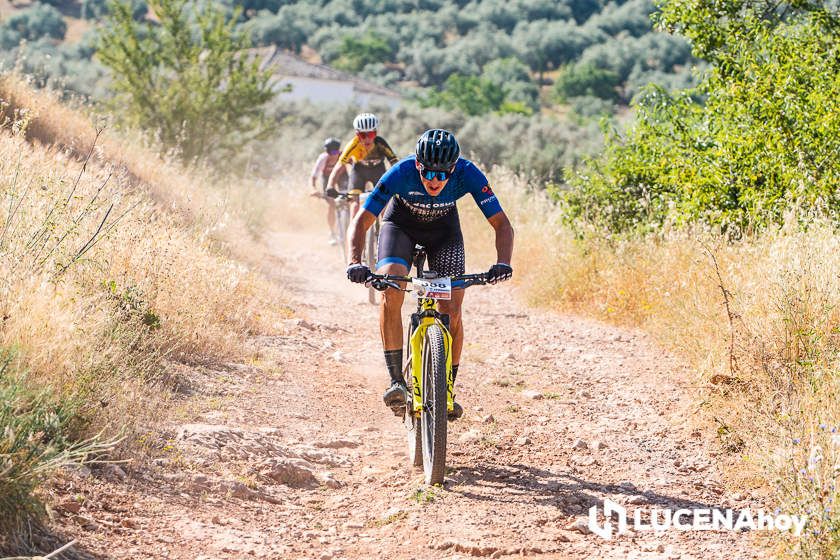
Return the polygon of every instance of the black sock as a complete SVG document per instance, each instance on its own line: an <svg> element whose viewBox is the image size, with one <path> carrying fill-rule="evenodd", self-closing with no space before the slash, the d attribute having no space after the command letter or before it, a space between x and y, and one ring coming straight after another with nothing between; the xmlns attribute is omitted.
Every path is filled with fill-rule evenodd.
<svg viewBox="0 0 840 560"><path fill-rule="evenodd" d="M458 371L459 367L459 364L453 364L452 367L452 378L453 386L454 386Z"/></svg>
<svg viewBox="0 0 840 560"><path fill-rule="evenodd" d="M395 350L385 350L384 353L386 365L391 381L398 381L402 383L404 382L402 374L403 349L397 349Z"/></svg>

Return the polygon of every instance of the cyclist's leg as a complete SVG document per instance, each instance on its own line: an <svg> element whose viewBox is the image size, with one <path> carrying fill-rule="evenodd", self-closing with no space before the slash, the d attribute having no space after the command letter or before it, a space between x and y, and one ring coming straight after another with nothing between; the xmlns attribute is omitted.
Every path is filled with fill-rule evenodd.
<svg viewBox="0 0 840 560"><path fill-rule="evenodd" d="M370 168L370 174L368 175L368 179L372 185L376 185L376 184L385 173L387 170L385 166L385 162L383 161L378 164Z"/></svg>
<svg viewBox="0 0 840 560"><path fill-rule="evenodd" d="M430 269L435 270L441 276L449 277L463 274L465 269L465 257L463 239L460 229L451 233L447 241L438 246L427 248ZM460 364L460 356L463 345L463 331L461 319L461 310L465 291L461 289L453 289L451 300L438 302L441 312L448 314L450 318L450 331L453 337L453 365Z"/></svg>
<svg viewBox="0 0 840 560"><path fill-rule="evenodd" d="M355 166L357 181L352 188L358 189L364 192L367 190L367 184L375 185L379 179L386 171L384 162L380 162L380 164L369 167L361 165ZM358 202L355 202L355 206L351 210L353 217L357 213L360 206Z"/></svg>
<svg viewBox="0 0 840 560"><path fill-rule="evenodd" d="M388 274L407 275L414 242L405 231L396 224L384 219L381 224L377 253L378 257L377 274ZM404 292L390 288L385 290L381 309L380 322L383 345L386 350L402 348L403 340L401 312L404 296Z"/></svg>
<svg viewBox="0 0 840 560"><path fill-rule="evenodd" d="M384 292L380 309L380 327L386 364L391 384L383 396L387 405L392 406L405 404L405 386L402 376L403 346L403 333L401 311L405 293L388 287ZM381 226L377 252L379 259L376 271L381 274L407 275L410 257L415 242L393 222L384 220Z"/></svg>

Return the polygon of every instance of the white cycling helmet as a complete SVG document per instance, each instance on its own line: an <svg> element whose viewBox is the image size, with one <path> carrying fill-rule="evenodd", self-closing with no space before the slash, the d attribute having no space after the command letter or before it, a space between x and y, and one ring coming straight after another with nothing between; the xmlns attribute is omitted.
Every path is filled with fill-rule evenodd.
<svg viewBox="0 0 840 560"><path fill-rule="evenodd" d="M377 130L379 125L379 120L373 113L361 113L354 118L353 125L354 129L359 132L368 132Z"/></svg>

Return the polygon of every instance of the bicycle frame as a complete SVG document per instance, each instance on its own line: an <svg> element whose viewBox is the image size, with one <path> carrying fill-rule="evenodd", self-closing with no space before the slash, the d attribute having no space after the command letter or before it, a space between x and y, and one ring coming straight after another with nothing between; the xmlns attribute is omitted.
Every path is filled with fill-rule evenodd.
<svg viewBox="0 0 840 560"><path fill-rule="evenodd" d="M423 466L427 484L442 484L445 477L445 464L448 415L454 411L452 362L453 338L449 329L449 315L439 312L437 300L450 298L452 288L462 288L487 283L486 274L468 274L439 279L436 274L423 270L425 262L425 251L418 245L412 259L420 277L415 279L408 276L369 274L368 283L377 290L393 289L403 291L410 291L401 285L402 282L411 283L417 291L417 311L411 315L407 345L410 358L404 366L403 373L407 381L411 381L411 395L406 395L405 407L394 407L395 414L402 417L407 428L409 457L413 466Z"/></svg>
<svg viewBox="0 0 840 560"><path fill-rule="evenodd" d="M429 326L437 324L443 332L446 360L447 398L447 410L451 412L454 407L452 369L452 337L448 327L448 316L437 311L437 301L429 298L418 298L417 312L411 315L411 330L408 343L409 349L410 361L407 365L410 369L412 384L412 411L415 417L419 417L423 408L421 385L423 370L422 358L423 342L425 333Z"/></svg>
<svg viewBox="0 0 840 560"><path fill-rule="evenodd" d="M449 316L438 311L436 298L418 297L417 311L411 315L407 350L411 358L402 369L412 381L411 411L415 417L419 417L423 408L422 382L423 370L422 355L424 338L427 329L432 325L438 325L443 334L446 359L447 401L447 410L451 412L454 408L454 382L452 378L452 336L449 329ZM387 287L408 291L397 284L397 282L412 282L413 278L406 276L373 274L371 285L378 290L383 290ZM473 285L486 283L485 274L466 274L452 278L453 281L461 282L464 289ZM413 256L413 263L419 274L424 275L425 252L419 252Z"/></svg>

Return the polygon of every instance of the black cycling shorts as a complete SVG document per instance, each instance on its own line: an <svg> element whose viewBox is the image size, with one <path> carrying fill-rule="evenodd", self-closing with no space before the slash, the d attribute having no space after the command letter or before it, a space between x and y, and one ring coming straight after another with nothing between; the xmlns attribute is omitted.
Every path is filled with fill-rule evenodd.
<svg viewBox="0 0 840 560"><path fill-rule="evenodd" d="M381 160L378 164L370 166L358 162L351 167L349 185L350 190L358 190L365 191L365 185L369 182L374 186L386 171L385 162Z"/></svg>
<svg viewBox="0 0 840 560"><path fill-rule="evenodd" d="M425 223L397 222L383 219L378 240L378 257L377 270L386 264L399 263L410 269L410 261L415 244L419 244L425 247L428 259L428 268L441 276L448 277L463 274L465 269L465 257L463 237L457 212L454 211L438 220Z"/></svg>

